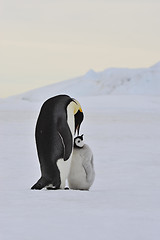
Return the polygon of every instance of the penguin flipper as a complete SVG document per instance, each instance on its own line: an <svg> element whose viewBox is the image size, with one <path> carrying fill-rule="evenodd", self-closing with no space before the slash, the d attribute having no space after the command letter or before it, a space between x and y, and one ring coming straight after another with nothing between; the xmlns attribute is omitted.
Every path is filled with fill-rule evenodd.
<svg viewBox="0 0 160 240"><path fill-rule="evenodd" d="M94 172L92 162L93 164L93 155L91 161L87 161L87 159L84 160L86 161L83 161L82 165L84 169L86 174L86 178L87 182L91 182L93 178L94 173L93 175Z"/></svg>
<svg viewBox="0 0 160 240"><path fill-rule="evenodd" d="M35 189L36 190L40 190L49 184L49 182L46 178L42 177L37 181L37 183L32 186L31 189L34 190Z"/></svg>
<svg viewBox="0 0 160 240"><path fill-rule="evenodd" d="M71 154L73 146L73 138L70 130L68 124L64 124L66 125L59 124L58 129L59 134L62 140L64 149L64 161L68 160Z"/></svg>

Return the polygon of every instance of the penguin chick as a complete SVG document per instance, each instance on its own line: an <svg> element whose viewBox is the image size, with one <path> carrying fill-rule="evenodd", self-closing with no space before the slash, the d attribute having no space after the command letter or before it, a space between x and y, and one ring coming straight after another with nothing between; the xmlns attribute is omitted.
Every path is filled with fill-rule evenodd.
<svg viewBox="0 0 160 240"><path fill-rule="evenodd" d="M79 136L74 139L74 147L73 152L71 165L70 172L68 177L68 181L70 189L79 190L89 190L89 189L93 183L95 176L95 174L93 162L93 154L90 148L87 144L84 144L83 137L83 135Z"/></svg>

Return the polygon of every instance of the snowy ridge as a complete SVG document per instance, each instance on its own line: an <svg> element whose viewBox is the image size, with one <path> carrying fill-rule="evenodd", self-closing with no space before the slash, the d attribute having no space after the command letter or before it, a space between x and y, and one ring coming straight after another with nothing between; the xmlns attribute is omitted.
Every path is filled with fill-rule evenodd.
<svg viewBox="0 0 160 240"><path fill-rule="evenodd" d="M19 97L24 100L32 101L37 100L44 100L57 94L61 94L65 93L76 97L86 96L109 95L117 95L121 94L126 95L160 95L160 62L149 68L132 69L122 68L113 68L107 69L101 72L96 72L92 70L88 71L84 76L79 77L69 80L47 86L27 92L18 96Z"/></svg>

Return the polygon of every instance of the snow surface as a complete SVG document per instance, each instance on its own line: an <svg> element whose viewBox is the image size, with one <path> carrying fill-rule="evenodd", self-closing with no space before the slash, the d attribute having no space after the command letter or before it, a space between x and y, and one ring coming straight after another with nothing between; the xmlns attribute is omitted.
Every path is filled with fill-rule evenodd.
<svg viewBox="0 0 160 240"><path fill-rule="evenodd" d="M76 100L79 100L83 108L85 119L82 125L81 133L84 133L85 141L91 148L94 154L94 160L96 176L94 184L89 191L64 190L50 191L44 190L38 191L29 189L37 181L40 176L39 165L35 147L34 134L35 125L41 104L44 97L47 93L47 88L36 90L34 99L34 91L18 96L6 99L0 102L0 144L1 148L0 175L0 239L5 240L33 240L55 239L66 240L71 239L126 240L159 240L160 236L160 149L159 145L160 139L160 96L152 95L135 95L136 91L139 94L139 85L134 90L134 95L115 95L93 96L81 96ZM154 88L154 82L152 82L152 91ZM23 100L28 95L28 101ZM73 85L73 92L72 97L75 97ZM68 84L66 80L62 85ZM89 73L94 75L94 71ZM89 79L87 83L89 86Z"/></svg>

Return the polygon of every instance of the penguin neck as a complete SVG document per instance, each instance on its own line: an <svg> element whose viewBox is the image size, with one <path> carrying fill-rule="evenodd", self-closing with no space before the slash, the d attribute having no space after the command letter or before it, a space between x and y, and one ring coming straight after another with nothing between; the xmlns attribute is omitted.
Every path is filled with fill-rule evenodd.
<svg viewBox="0 0 160 240"><path fill-rule="evenodd" d="M67 122L71 131L72 135L73 137L74 135L75 129L75 125L74 114L76 110L75 111L76 105L76 103L72 101L72 103L71 101L67 107Z"/></svg>

